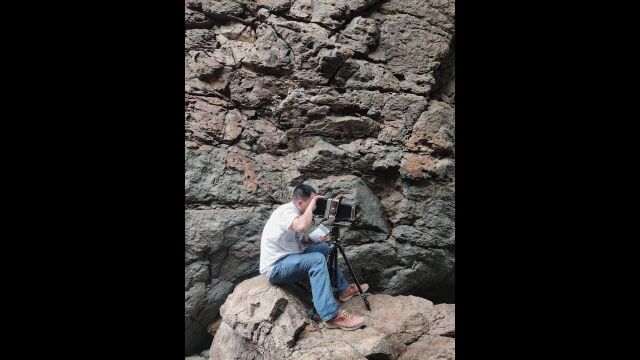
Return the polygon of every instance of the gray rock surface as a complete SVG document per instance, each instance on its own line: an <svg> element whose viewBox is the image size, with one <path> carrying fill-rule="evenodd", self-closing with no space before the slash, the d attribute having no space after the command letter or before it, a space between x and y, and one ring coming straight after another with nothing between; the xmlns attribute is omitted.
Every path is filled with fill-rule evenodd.
<svg viewBox="0 0 640 360"><path fill-rule="evenodd" d="M295 184L310 183L327 196L342 196L361 205L361 212L353 226L342 231L345 248L357 275L379 294L422 296L435 302L454 302L455 263L455 1L382 0L185 0L185 355L197 355L211 344L212 335L225 328L220 322L220 307L236 284L257 274L261 230L272 210L287 201Z"/></svg>
<svg viewBox="0 0 640 360"><path fill-rule="evenodd" d="M247 280L239 284L221 307L222 323L212 343L209 354L211 360L240 359L375 359L422 359L426 358L441 359L454 359L455 306L451 304L435 304L425 299L413 296L368 295L372 310L368 311L358 296L341 305L343 309L365 318L366 327L352 331L325 328L322 323L308 317L309 296L292 288L273 286L261 275Z"/></svg>

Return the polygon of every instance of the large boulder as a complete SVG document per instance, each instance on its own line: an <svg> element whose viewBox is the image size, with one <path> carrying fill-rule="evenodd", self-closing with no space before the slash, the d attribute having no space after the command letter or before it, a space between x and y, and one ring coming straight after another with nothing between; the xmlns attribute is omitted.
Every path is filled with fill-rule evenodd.
<svg viewBox="0 0 640 360"><path fill-rule="evenodd" d="M349 312L366 318L366 327L352 331L345 331L338 329L328 329L308 315L310 306L309 295L290 286L284 287L271 285L264 277L259 276L244 281L236 286L220 309L222 322L212 342L209 354L211 360L234 359L324 359L422 359L427 358L454 359L455 306L450 304L434 305L431 301L413 296L394 296L378 294L368 296L372 311L366 309L360 297L355 297L341 306Z"/></svg>

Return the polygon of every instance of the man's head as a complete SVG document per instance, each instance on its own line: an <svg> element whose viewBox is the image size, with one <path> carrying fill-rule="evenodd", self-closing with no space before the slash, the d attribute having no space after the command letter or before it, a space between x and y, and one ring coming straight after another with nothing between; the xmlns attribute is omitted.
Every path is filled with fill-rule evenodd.
<svg viewBox="0 0 640 360"><path fill-rule="evenodd" d="M310 186L305 184L301 184L296 187L293 192L291 200L300 211L304 213L306 210L311 200L317 193L314 188Z"/></svg>

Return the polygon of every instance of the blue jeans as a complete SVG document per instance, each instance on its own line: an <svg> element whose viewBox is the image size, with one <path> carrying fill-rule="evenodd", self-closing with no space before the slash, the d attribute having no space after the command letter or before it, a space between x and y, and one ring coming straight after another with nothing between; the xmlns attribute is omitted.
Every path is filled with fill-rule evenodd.
<svg viewBox="0 0 640 360"><path fill-rule="evenodd" d="M328 270L327 259L329 252L329 245L325 243L310 245L302 254L290 254L277 261L271 271L269 281L274 284L298 282L308 276L310 280L314 305L317 312L321 319L325 321L333 318L338 314L340 309L334 298L330 281L330 275ZM336 291L341 292L346 290L349 284L346 281L342 272L339 268L337 271L338 282Z"/></svg>

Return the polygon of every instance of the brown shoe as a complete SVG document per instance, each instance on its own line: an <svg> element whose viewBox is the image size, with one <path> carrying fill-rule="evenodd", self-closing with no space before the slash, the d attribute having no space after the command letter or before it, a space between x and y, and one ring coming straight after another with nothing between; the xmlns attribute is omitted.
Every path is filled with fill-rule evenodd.
<svg viewBox="0 0 640 360"><path fill-rule="evenodd" d="M358 288L357 288L356 284L353 283L349 285L349 286L345 291L339 294L339 299L341 302L345 302L349 300L354 296L359 294ZM361 284L360 287L362 289L363 293L367 291L369 287L368 284Z"/></svg>
<svg viewBox="0 0 640 360"><path fill-rule="evenodd" d="M332 329L333 328L339 328L345 330L353 330L361 328L364 324L364 318L350 314L344 310L340 310L337 316L330 320L324 322L325 327Z"/></svg>

